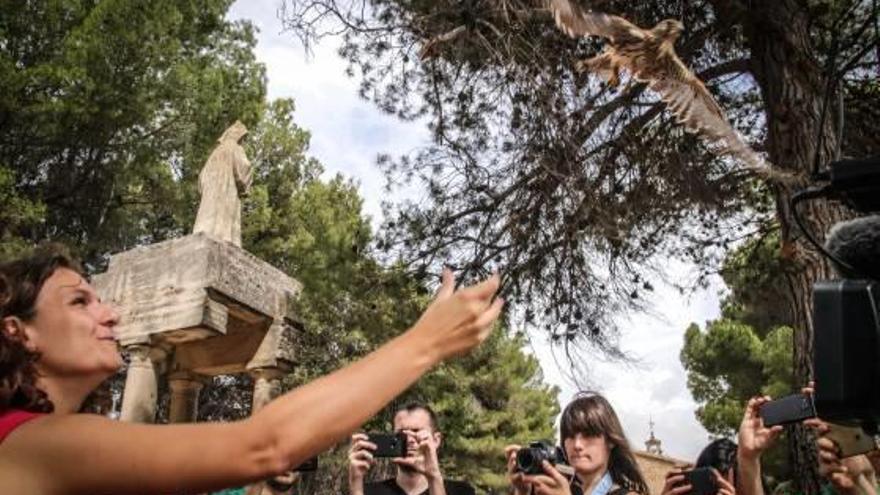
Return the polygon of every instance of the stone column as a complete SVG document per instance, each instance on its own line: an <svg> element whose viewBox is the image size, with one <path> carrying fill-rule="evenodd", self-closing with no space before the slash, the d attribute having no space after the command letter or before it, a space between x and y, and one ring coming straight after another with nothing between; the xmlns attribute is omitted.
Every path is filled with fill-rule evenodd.
<svg viewBox="0 0 880 495"><path fill-rule="evenodd" d="M253 369L248 371L254 381L253 397L251 414L253 414L267 404L278 395L280 388L280 379L282 372L278 367L264 367ZM271 495L275 492L270 489L265 482L258 482L247 486L246 495Z"/></svg>
<svg viewBox="0 0 880 495"><path fill-rule="evenodd" d="M254 386L252 407L251 414L257 411L268 403L277 396L280 389L280 377L282 373L280 369L273 367L254 369L249 371L254 381Z"/></svg>
<svg viewBox="0 0 880 495"><path fill-rule="evenodd" d="M178 423L195 422L198 414L198 406L199 394L204 385L203 379L191 373L180 373L171 375L168 380L170 393L169 416L169 423Z"/></svg>
<svg viewBox="0 0 880 495"><path fill-rule="evenodd" d="M157 405L157 381L158 369L166 354L160 349L144 344L137 344L124 348L131 358L127 374L120 415L120 419L124 421L144 423L151 423L155 421Z"/></svg>

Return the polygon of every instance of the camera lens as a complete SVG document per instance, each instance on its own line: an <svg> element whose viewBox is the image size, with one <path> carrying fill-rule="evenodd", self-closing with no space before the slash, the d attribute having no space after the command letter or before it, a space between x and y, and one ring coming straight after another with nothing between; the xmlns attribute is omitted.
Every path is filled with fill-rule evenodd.
<svg viewBox="0 0 880 495"><path fill-rule="evenodd" d="M526 472L531 472L536 464L536 460L534 455L532 449L525 448L527 449L521 449L517 452L516 461L517 468L521 471Z"/></svg>

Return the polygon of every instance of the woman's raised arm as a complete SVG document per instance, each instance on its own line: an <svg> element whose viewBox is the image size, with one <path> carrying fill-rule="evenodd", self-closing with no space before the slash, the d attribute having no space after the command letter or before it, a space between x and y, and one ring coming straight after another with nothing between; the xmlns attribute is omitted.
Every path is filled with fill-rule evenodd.
<svg viewBox="0 0 880 495"><path fill-rule="evenodd" d="M126 424L91 415L48 415L17 428L0 446L0 488L16 475L29 477L35 485L22 486L18 493L97 493L132 494L195 493L223 487L240 485L281 473L346 437L441 360L469 351L487 337L504 304L500 299L492 300L499 284L497 275L473 286L454 291L453 275L446 271L440 291L418 321L409 330L357 362L281 396L246 420L232 423L165 425Z"/></svg>

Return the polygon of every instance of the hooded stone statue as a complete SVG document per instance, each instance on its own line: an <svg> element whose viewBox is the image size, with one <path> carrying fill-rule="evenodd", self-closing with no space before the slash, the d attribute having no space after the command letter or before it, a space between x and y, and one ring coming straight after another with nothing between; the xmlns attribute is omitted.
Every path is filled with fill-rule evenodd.
<svg viewBox="0 0 880 495"><path fill-rule="evenodd" d="M245 196L251 183L251 166L239 141L248 133L247 129L240 121L236 121L233 125L226 129L218 141L219 145L213 150L199 176L199 188L201 200L192 233L203 232L217 239L230 242L241 247L241 203L240 198Z"/></svg>

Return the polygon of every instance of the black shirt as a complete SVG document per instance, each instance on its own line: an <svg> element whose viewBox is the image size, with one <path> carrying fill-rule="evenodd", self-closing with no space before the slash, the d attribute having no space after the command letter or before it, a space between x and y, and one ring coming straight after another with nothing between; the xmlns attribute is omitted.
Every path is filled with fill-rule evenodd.
<svg viewBox="0 0 880 495"><path fill-rule="evenodd" d="M396 483L396 479L393 478L379 482L364 483L364 495L404 495L407 493ZM447 495L475 495L475 491L473 487L465 482L449 480L444 480L444 486ZM427 489L420 495L428 495L429 491Z"/></svg>

